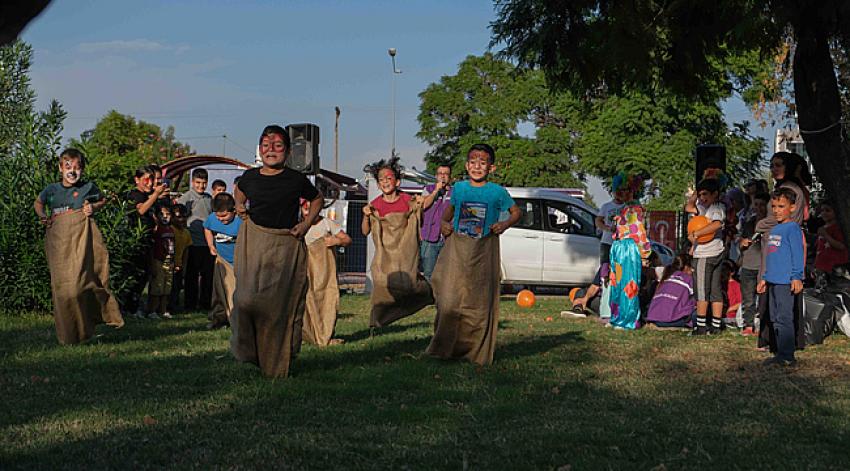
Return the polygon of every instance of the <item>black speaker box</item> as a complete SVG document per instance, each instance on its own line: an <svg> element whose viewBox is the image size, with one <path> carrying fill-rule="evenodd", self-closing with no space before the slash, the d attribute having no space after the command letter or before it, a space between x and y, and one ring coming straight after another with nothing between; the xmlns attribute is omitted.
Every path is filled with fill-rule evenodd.
<svg viewBox="0 0 850 471"><path fill-rule="evenodd" d="M300 124L291 124L287 126L291 144L290 154L286 162L287 167L306 174L316 174L320 171L319 148L319 126L308 123L302 123Z"/></svg>
<svg viewBox="0 0 850 471"><path fill-rule="evenodd" d="M726 174L726 150L725 146L713 144L697 145L695 153L696 159L696 171L695 176L696 183L702 180L705 170L709 168L715 168L720 170Z"/></svg>

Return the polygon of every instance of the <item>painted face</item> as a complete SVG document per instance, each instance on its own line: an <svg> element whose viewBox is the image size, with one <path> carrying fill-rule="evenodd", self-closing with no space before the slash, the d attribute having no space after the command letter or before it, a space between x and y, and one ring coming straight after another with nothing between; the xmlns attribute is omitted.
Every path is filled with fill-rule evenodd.
<svg viewBox="0 0 850 471"><path fill-rule="evenodd" d="M783 159L780 157L776 157L771 160L770 165L770 169L772 176L775 180L783 180L785 176L785 165Z"/></svg>
<svg viewBox="0 0 850 471"><path fill-rule="evenodd" d="M218 220L224 224L229 224L234 219L235 215L235 211L216 211L215 214Z"/></svg>
<svg viewBox="0 0 850 471"><path fill-rule="evenodd" d="M269 135L263 136L260 146L260 154L262 158L264 166L277 169L282 169L285 163L286 157L286 149L284 140L282 136L277 134L273 134Z"/></svg>
<svg viewBox="0 0 850 471"><path fill-rule="evenodd" d="M767 215L767 202L761 199L754 199L752 204L758 219L764 219Z"/></svg>
<svg viewBox="0 0 850 471"><path fill-rule="evenodd" d="M448 184L451 180L451 172L450 168L446 167L438 167L436 174L437 181L442 182Z"/></svg>
<svg viewBox="0 0 850 471"><path fill-rule="evenodd" d="M791 203L788 199L783 196L776 198L772 198L771 205L774 216L779 223L782 223L788 220L795 209L795 205Z"/></svg>
<svg viewBox="0 0 850 471"><path fill-rule="evenodd" d="M153 186L158 186L162 184L163 182L162 171L158 171L154 173L153 178Z"/></svg>
<svg viewBox="0 0 850 471"><path fill-rule="evenodd" d="M152 190L154 178L152 174L145 174L140 177L135 178L136 185L138 190L145 192L149 192Z"/></svg>
<svg viewBox="0 0 850 471"><path fill-rule="evenodd" d="M710 206L716 202L719 196L719 192L713 192L706 190L700 190L698 193L698 199L700 203L704 208Z"/></svg>
<svg viewBox="0 0 850 471"><path fill-rule="evenodd" d="M207 184L207 179L201 178L193 178L192 181L192 189L198 193L202 193L205 191Z"/></svg>
<svg viewBox="0 0 850 471"><path fill-rule="evenodd" d="M487 176L492 170L493 166L490 162L490 158L488 153L482 150L474 150L467 156L467 161L465 166L468 174L473 181L478 182L482 182L486 180Z"/></svg>
<svg viewBox="0 0 850 471"><path fill-rule="evenodd" d="M63 181L69 186L76 184L81 178L82 174L82 170L79 159L68 159L66 158L61 160L60 165L60 170Z"/></svg>
<svg viewBox="0 0 850 471"><path fill-rule="evenodd" d="M395 193L400 184L400 183L392 169L384 168L379 171L378 185L383 194L387 195Z"/></svg>

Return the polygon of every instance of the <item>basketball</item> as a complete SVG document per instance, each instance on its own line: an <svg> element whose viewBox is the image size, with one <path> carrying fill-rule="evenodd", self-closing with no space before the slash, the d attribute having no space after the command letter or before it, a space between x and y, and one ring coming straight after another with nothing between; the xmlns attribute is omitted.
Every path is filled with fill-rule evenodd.
<svg viewBox="0 0 850 471"><path fill-rule="evenodd" d="M687 228L688 234L695 232L704 228L712 222L704 216L699 215L692 217L688 223ZM697 238L697 243L704 244L710 242L714 239L714 233L704 234Z"/></svg>
<svg viewBox="0 0 850 471"><path fill-rule="evenodd" d="M533 292L529 290L525 289L518 293L517 298L517 303L520 307L529 308L534 306L535 302L535 297Z"/></svg>

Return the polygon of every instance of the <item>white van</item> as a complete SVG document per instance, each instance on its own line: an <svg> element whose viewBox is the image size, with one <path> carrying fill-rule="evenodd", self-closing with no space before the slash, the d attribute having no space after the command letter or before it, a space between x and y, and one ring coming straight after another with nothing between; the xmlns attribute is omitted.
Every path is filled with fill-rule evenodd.
<svg viewBox="0 0 850 471"><path fill-rule="evenodd" d="M598 267L600 236L594 224L596 210L583 201L558 191L547 189L509 187L508 191L522 212L523 217L500 237L502 273L503 284L550 285L585 285L591 282Z"/></svg>

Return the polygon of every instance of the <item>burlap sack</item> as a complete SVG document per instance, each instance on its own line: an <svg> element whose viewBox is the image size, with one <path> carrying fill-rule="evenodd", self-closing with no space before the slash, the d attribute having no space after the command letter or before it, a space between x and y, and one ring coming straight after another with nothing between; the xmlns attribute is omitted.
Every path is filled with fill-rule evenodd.
<svg viewBox="0 0 850 471"><path fill-rule="evenodd" d="M339 291L335 257L332 249L326 246L324 239L318 239L307 247L308 271L307 269L308 287L306 299L306 306L302 330L304 341L321 346L327 346L331 340L336 322L339 303Z"/></svg>
<svg viewBox="0 0 850 471"><path fill-rule="evenodd" d="M379 327L388 325L395 321L413 314L434 302L429 284L419 272L419 235L422 210L421 202L411 201L408 211L404 213L393 213L381 218L373 214L371 224L375 252L371 266L372 284L371 302L372 306L370 322L370 327Z"/></svg>
<svg viewBox="0 0 850 471"><path fill-rule="evenodd" d="M45 246L47 259L50 270L56 332L60 344L76 344L94 336L95 325L102 323L116 327L125 325L118 304L108 289L109 277L109 262L108 253L96 223L80 211L69 211L55 217L45 236Z"/></svg>
<svg viewBox="0 0 850 471"><path fill-rule="evenodd" d="M477 239L459 234L454 234L446 239L445 245L439 255L432 279L436 302L437 313L433 338L425 353L443 359L464 359L482 365L492 364L496 342L501 276L499 238L494 236Z"/></svg>
<svg viewBox="0 0 850 471"><path fill-rule="evenodd" d="M231 316L231 349L236 359L257 364L266 377L287 377L290 363L300 348L301 336L301 321L303 316L307 286L306 272L307 268L306 249L303 241L292 236L288 229L273 229L256 225L248 219L240 227L235 248L234 267L236 278L236 288L234 296L234 306Z"/></svg>
<svg viewBox="0 0 850 471"><path fill-rule="evenodd" d="M211 322L216 326L221 326L230 324L233 305L233 298L236 286L236 281L234 269L232 265L220 257L216 257L213 276L212 305L208 317Z"/></svg>

